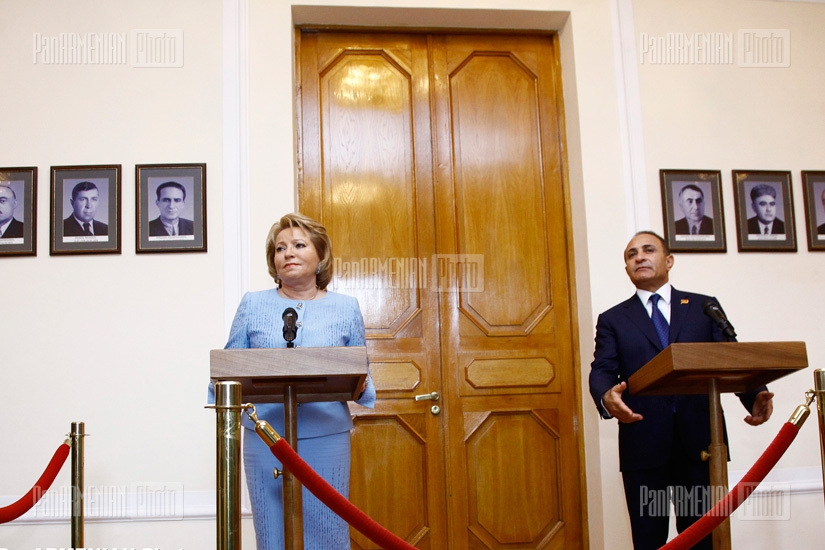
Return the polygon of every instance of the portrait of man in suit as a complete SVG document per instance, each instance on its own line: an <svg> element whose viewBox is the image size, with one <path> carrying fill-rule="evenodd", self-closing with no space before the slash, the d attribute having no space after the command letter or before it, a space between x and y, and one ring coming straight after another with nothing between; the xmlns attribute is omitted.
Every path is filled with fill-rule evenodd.
<svg viewBox="0 0 825 550"><path fill-rule="evenodd" d="M669 284L669 273L675 262L666 242L652 231L640 231L630 240L624 251L625 270L636 290L630 297L599 315L596 327L594 358L589 378L590 393L601 417L618 421L619 464L622 476L635 550L658 549L667 542L670 521L667 503L654 509L645 505L645 494L695 495L699 500L688 502L673 497L677 529L680 533L700 518L711 506L710 498L700 498L710 492L710 472L708 462L701 459L701 454L711 443L709 399L707 393L691 395L636 395L628 389L627 380L673 342L727 342L721 327L703 312L703 304L714 297L678 290ZM751 392L737 395L749 412L744 422L754 426L766 422L773 412L772 395L764 386ZM708 536L692 548L712 550L712 535Z"/></svg>
<svg viewBox="0 0 825 550"><path fill-rule="evenodd" d="M194 222L181 217L185 206L186 190L183 185L175 181L168 181L159 185L156 190L157 199L155 203L160 213L157 219L149 221L149 236L181 236L194 235Z"/></svg>
<svg viewBox="0 0 825 550"><path fill-rule="evenodd" d="M73 186L70 202L72 209L72 214L63 221L63 237L108 236L108 225L95 219L96 212L100 202L100 192L95 183L88 181L82 181Z"/></svg>
<svg viewBox="0 0 825 550"><path fill-rule="evenodd" d="M685 217L675 221L675 233L681 235L714 235L713 219L704 214L705 206L705 198L704 193L698 185L691 183L682 187L679 192L678 196L681 209Z"/></svg>
<svg viewBox="0 0 825 550"><path fill-rule="evenodd" d="M16 193L8 183L4 182L0 182L0 239L24 238L24 223L14 218L14 212L18 205Z"/></svg>
<svg viewBox="0 0 825 550"><path fill-rule="evenodd" d="M777 191L771 184L757 184L750 190L751 206L756 215L747 220L747 229L749 235L769 234L774 235L781 235L785 234L785 226L783 221L777 217Z"/></svg>
<svg viewBox="0 0 825 550"><path fill-rule="evenodd" d="M825 223L821 223L817 228L817 234L820 235L825 235ZM825 211L825 188L823 188L823 190L820 199L821 197L821 202L823 207L823 211Z"/></svg>

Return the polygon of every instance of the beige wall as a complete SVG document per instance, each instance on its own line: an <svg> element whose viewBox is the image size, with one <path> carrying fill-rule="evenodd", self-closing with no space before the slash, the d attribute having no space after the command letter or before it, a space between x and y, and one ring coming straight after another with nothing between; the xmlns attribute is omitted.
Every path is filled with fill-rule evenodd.
<svg viewBox="0 0 825 550"><path fill-rule="evenodd" d="M228 322L241 291L269 287L260 243L274 218L294 208L293 22L557 29L561 34L584 396L596 315L633 292L622 270L621 252L631 229L662 228L658 176L659 168L721 169L728 250L727 254L678 254L672 280L677 287L717 295L744 341L806 340L811 365L821 366L825 351L814 330L813 313L825 308L825 295L818 289L824 255L806 251L799 170L823 169L822 90L825 5L743 0L716 2L509 0L429 2L394 2L394 10L375 2L290 2L286 0L143 2L84 0L68 3L0 0L0 65L4 70L0 166L38 166L38 257L0 259L3 383L0 389L6 444L0 446L0 506L26 492L74 421L87 424L86 486L132 490L143 482L184 488L187 520L87 522L86 545L203 549L214 545L214 412L204 409L209 349L223 346ZM134 165L163 162L207 162L209 251L205 254L134 254ZM53 165L118 163L123 165L122 255L49 257L49 167ZM791 29L793 63L785 69L746 69L733 65L649 65L632 56L640 33L733 32L750 27ZM129 33L131 29L183 29L186 59L183 68L146 69L123 65L32 64L32 35L97 32ZM737 252L731 169L792 170L799 252L779 254ZM783 537L816 547L823 509L815 419L810 420L774 474L793 489L789 521L733 521L734 546L779 547ZM615 423L598 420L586 397L583 405L591 548L630 548L616 456ZM733 456L731 474L748 469L813 384L810 370L777 382L776 417L763 427L745 428L741 406L726 397ZM0 546L17 549L68 545L69 524L31 520L0 526ZM251 522L244 520L245 547L252 548ZM55 484L68 486L68 467ZM625 32L624 51L616 32Z"/></svg>

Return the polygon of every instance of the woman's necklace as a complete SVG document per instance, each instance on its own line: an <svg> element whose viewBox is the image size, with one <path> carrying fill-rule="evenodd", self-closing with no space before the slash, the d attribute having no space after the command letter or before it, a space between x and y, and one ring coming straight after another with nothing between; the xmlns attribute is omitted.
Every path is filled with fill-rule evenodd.
<svg viewBox="0 0 825 550"><path fill-rule="evenodd" d="M316 284L315 291L312 297L306 298L299 298L290 296L283 286L279 288L279 290L285 298L292 300L303 301L309 301L317 299L320 289Z"/></svg>

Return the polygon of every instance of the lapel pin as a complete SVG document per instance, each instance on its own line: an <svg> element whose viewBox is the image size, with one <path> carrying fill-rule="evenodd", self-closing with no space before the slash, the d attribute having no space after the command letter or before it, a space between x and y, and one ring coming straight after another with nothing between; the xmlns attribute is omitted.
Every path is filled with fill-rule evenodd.
<svg viewBox="0 0 825 550"><path fill-rule="evenodd" d="M689 303L689 299L681 299L680 304L684 305Z"/></svg>

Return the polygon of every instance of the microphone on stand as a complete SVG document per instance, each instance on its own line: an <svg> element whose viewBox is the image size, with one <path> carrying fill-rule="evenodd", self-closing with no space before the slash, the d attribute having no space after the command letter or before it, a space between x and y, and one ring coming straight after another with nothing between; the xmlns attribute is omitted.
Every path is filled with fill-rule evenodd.
<svg viewBox="0 0 825 550"><path fill-rule="evenodd" d="M703 310L706 315L712 319L728 339L729 341L736 338L735 330L728 320L718 304L711 300L706 300L703 304Z"/></svg>
<svg viewBox="0 0 825 550"><path fill-rule="evenodd" d="M283 336L287 343L287 348L293 348L294 344L293 342L297 334L297 328L296 324L297 318L297 311L290 307L283 311L282 318L284 322L283 332Z"/></svg>

